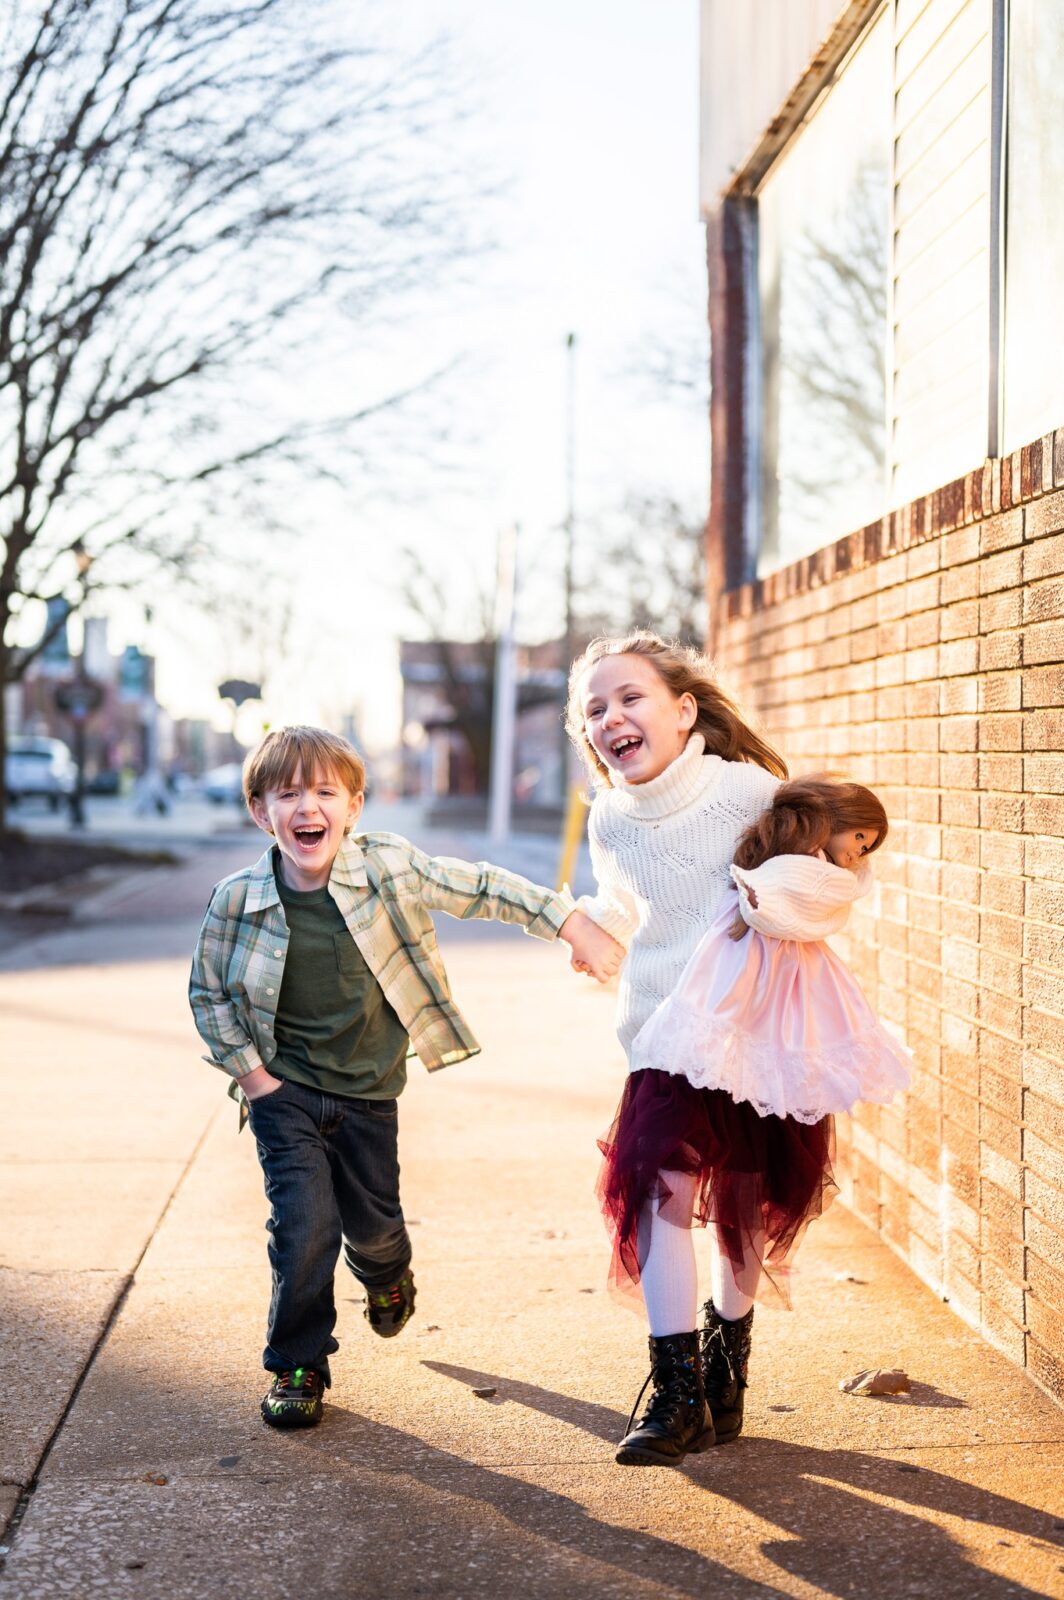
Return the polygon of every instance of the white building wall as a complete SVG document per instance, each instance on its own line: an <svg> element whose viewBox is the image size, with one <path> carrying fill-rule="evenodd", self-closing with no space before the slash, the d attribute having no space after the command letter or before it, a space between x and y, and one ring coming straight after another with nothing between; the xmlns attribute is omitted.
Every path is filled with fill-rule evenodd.
<svg viewBox="0 0 1064 1600"><path fill-rule="evenodd" d="M846 6L839 0L701 0L701 130L700 199L703 216L713 210L721 192L744 161Z"/></svg>

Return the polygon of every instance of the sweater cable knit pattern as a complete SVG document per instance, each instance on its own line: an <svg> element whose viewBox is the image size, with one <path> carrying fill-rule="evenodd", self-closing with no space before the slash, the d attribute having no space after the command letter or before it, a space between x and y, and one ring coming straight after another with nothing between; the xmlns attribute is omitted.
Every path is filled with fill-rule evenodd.
<svg viewBox="0 0 1064 1600"><path fill-rule="evenodd" d="M711 924L732 881L730 871L740 836L768 807L779 780L758 766L706 754L704 736L692 733L683 752L655 780L630 785L618 774L611 774L612 786L595 796L589 820L589 840L598 893L583 897L577 905L629 949L619 983L617 1032L627 1056L641 1026L675 986L699 940Z"/></svg>

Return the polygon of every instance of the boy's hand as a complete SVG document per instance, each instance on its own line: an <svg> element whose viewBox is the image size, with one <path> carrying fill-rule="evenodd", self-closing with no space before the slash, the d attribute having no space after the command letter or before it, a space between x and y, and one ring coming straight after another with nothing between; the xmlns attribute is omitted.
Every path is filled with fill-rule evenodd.
<svg viewBox="0 0 1064 1600"><path fill-rule="evenodd" d="M589 973L603 984L618 972L625 958L625 948L589 917L580 911L572 911L559 932L559 937L569 944L572 950L571 964L576 971Z"/></svg>
<svg viewBox="0 0 1064 1600"><path fill-rule="evenodd" d="M271 1075L265 1067L261 1066L240 1077L239 1082L242 1091L249 1102L276 1092L284 1081Z"/></svg>

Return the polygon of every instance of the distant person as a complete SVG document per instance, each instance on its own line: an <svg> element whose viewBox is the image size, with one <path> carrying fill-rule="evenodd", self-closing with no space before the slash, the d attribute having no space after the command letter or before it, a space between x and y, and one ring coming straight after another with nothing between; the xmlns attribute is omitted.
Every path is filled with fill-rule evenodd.
<svg viewBox="0 0 1064 1600"><path fill-rule="evenodd" d="M255 864L221 881L212 893L193 961L189 998L200 1034L249 1116L271 1208L269 1253L273 1284L263 1365L274 1377L260 1409L267 1424L283 1428L312 1426L321 1420L323 1391L331 1384L329 1358L336 1350L334 1276L339 1254L366 1291L366 1318L381 1338L399 1335L415 1310L410 1242L400 1201L396 1101L406 1082L406 1056L415 1052L430 1071L477 1054L479 1044L452 1000L430 913L516 922L537 938L566 940L581 967L604 983L620 966L621 947L564 896L490 864L427 856L398 834L352 832L363 808L365 768L349 742L320 729L294 726L271 732L244 762L242 789L253 820L275 841Z"/></svg>
<svg viewBox="0 0 1064 1600"><path fill-rule="evenodd" d="M143 815L153 812L159 816L168 815L171 809L171 792L163 775L157 767L151 767L141 774L134 784L133 797L133 810L135 815Z"/></svg>
<svg viewBox="0 0 1064 1600"><path fill-rule="evenodd" d="M600 1197L614 1244L613 1281L620 1288L638 1281L649 1322L652 1392L644 1414L618 1444L620 1464L670 1464L736 1437L742 1425L755 1295L785 1291L786 1258L832 1193L832 1114L863 1094L879 1099L905 1078L905 1052L882 1031L844 967L819 940L867 887L867 870L850 871L886 836L886 819L876 798L854 785L788 785L785 763L719 686L705 657L647 633L595 641L571 669L568 727L598 786L588 826L598 893L578 904L629 948L619 984L618 1031L630 1068L614 1125L604 1142ZM694 1220L709 1226L711 1294L697 1328L698 1285L692 1231ZM763 921L790 898L788 931ZM777 937L730 941L749 924Z"/></svg>

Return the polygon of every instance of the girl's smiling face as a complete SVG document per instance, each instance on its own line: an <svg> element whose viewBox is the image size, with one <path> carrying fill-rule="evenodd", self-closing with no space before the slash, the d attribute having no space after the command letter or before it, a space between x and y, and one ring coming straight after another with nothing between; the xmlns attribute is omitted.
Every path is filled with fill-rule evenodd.
<svg viewBox="0 0 1064 1600"><path fill-rule="evenodd" d="M676 697L649 661L638 654L608 655L596 661L584 680L581 697L585 733L597 756L609 770L621 774L627 782L638 784L657 778L683 751L697 716L697 704L689 692Z"/></svg>

